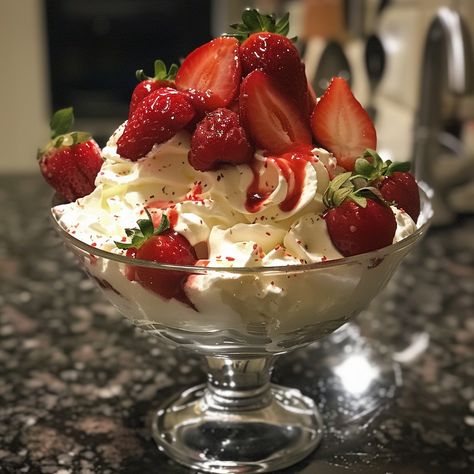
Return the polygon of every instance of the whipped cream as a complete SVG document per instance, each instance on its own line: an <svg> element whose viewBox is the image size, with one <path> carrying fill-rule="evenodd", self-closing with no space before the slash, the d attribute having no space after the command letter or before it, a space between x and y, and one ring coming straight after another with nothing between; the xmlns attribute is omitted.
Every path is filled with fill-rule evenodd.
<svg viewBox="0 0 474 474"><path fill-rule="evenodd" d="M115 241L128 241L125 229L135 227L138 219L143 218L145 206L158 222L162 212L166 212L174 230L184 236L195 248L200 261L196 265L226 268L280 267L325 261L343 257L331 242L322 213L324 209L322 198L331 178L337 173L336 160L328 151L318 148L311 150L311 158L293 162L291 167L258 151L251 165L224 166L216 171L199 172L190 165L187 158L190 145L189 133L183 131L164 143L153 147L147 155L135 162L118 156L115 144L123 131L123 124L112 136L102 151L104 162L96 181L96 188L91 194L72 203L55 207L54 212L61 226L78 239L104 250L120 254L125 252L116 247ZM362 309L383 285L401 257L390 255L375 264L354 264L313 271L288 273L283 270L273 273L248 274L211 271L189 275L183 288L193 307L174 299L168 300L126 277L125 265L109 259L91 259L85 254L83 260L88 272L101 284L114 304L138 325L176 331L210 332L225 331L229 334L252 334L258 344L273 352L281 350L280 344L291 335L297 338L301 331L308 341L333 330ZM392 206L397 225L394 243L416 231L416 225L407 213Z"/></svg>
<svg viewBox="0 0 474 474"><path fill-rule="evenodd" d="M72 203L55 207L55 212L61 226L78 239L102 249L116 253L123 253L114 242L127 240L125 229L135 227L138 219L143 218L145 206L153 214L167 213L175 231L181 234L197 249L199 257L207 259L207 265L221 267L271 266L319 262L343 257L331 242L322 214L324 207L322 197L336 169L336 161L332 154L321 148L311 150L311 159L301 160L294 169L257 151L253 165L223 166L220 170L203 172L195 170L189 163L187 157L190 146L190 134L182 131L163 144L155 145L147 155L135 162L122 158L117 152L116 144L124 129L124 123L115 131L102 151L104 163L96 179L96 188L91 194ZM416 225L406 212L392 207L397 224L394 243L416 231ZM257 199L249 199L253 185L258 191Z"/></svg>

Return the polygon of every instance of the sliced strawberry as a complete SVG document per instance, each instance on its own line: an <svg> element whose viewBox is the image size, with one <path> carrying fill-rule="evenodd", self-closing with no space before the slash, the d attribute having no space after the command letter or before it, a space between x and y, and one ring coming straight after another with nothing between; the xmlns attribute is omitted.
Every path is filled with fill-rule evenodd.
<svg viewBox="0 0 474 474"><path fill-rule="evenodd" d="M240 47L240 54L244 76L255 70L260 70L266 73L277 81L281 86L294 101L301 112L309 116L307 79L304 66L297 50L291 40L280 34L265 32L252 34Z"/></svg>
<svg viewBox="0 0 474 474"><path fill-rule="evenodd" d="M199 122L193 134L191 142L191 148L188 156L189 162L196 170L205 171L217 168L221 163L240 164L250 161L253 155L253 149L248 140L245 131L239 123L239 116L234 112L225 108L220 108L214 111L209 112L203 120Z"/></svg>
<svg viewBox="0 0 474 474"><path fill-rule="evenodd" d="M382 180L379 186L380 191L385 200L395 203L397 207L402 209L409 214L416 224L420 211L420 198L418 186L413 176L408 172L403 172L397 171Z"/></svg>
<svg viewBox="0 0 474 474"><path fill-rule="evenodd" d="M185 94L170 88L160 88L144 98L128 121L123 133L117 142L117 152L123 157L134 161L148 153L154 145L165 142L186 126L194 117L195 111Z"/></svg>
<svg viewBox="0 0 474 474"><path fill-rule="evenodd" d="M52 137L44 149L38 152L39 166L45 180L62 196L71 202L92 192L95 188L95 180L103 162L100 148L87 132L70 132L74 119L72 107L55 112L51 121Z"/></svg>
<svg viewBox="0 0 474 474"><path fill-rule="evenodd" d="M335 77L316 106L311 117L311 125L314 136L319 143L334 154L340 166L348 170L353 170L355 161L367 148L376 149L376 132L370 117L353 95L346 81L339 77Z"/></svg>
<svg viewBox="0 0 474 474"><path fill-rule="evenodd" d="M229 37L219 37L197 48L188 55L182 64L176 76L176 84L179 90L187 91L196 109L201 110L213 110L220 107L226 107L237 95L241 77L241 67L238 53L239 43L237 39Z"/></svg>
<svg viewBox="0 0 474 474"><path fill-rule="evenodd" d="M175 88L174 80L178 69L177 65L173 64L170 67L168 72L163 61L157 59L154 64L154 77L149 77L145 75L143 70L136 70L136 78L140 81L133 91L129 107L129 120L140 102L153 91L165 87Z"/></svg>
<svg viewBox="0 0 474 474"><path fill-rule="evenodd" d="M279 86L273 79L264 72L256 70L250 73L242 82L239 101L241 119L244 127L257 147L279 154L289 150L293 145L304 144L311 144L312 140L309 125L303 114L299 111L294 102Z"/></svg>

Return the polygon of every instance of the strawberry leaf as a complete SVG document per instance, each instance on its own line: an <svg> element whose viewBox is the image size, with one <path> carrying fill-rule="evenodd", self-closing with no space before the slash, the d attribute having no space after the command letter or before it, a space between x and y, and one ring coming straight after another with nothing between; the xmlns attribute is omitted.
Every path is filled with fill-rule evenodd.
<svg viewBox="0 0 474 474"><path fill-rule="evenodd" d="M151 237L153 235L154 229L153 222L149 219L140 219L136 222L141 232L145 238Z"/></svg>
<svg viewBox="0 0 474 474"><path fill-rule="evenodd" d="M354 187L350 180L351 176L351 172L347 172L336 176L330 183L324 194L323 198L323 202L325 206L329 208L338 206L343 202L354 189Z"/></svg>
<svg viewBox="0 0 474 474"><path fill-rule="evenodd" d="M287 36L289 31L289 12L287 12L281 19L277 21L276 26L275 32L284 36Z"/></svg>
<svg viewBox="0 0 474 474"><path fill-rule="evenodd" d="M343 201L351 195L352 191L353 190L349 187L344 187L346 188L341 188L334 192L333 197L332 195L332 200L335 206L341 205Z"/></svg>
<svg viewBox="0 0 474 474"><path fill-rule="evenodd" d="M54 113L50 122L51 134L51 138L53 139L61 135L68 133L71 129L74 121L73 107L65 108L59 110Z"/></svg>
<svg viewBox="0 0 474 474"><path fill-rule="evenodd" d="M242 23L231 24L230 26L236 33L225 35L238 38L242 42L254 33L263 32L277 33L286 37L289 31L289 13L287 13L277 21L273 15L261 14L257 9L247 9L242 14Z"/></svg>
<svg viewBox="0 0 474 474"><path fill-rule="evenodd" d="M260 18L261 16L257 10L253 9L246 9L242 14L242 20L243 24L247 29L249 31L258 31L263 26L263 22Z"/></svg>
<svg viewBox="0 0 474 474"><path fill-rule="evenodd" d="M159 226L154 230L153 235L159 235L161 234L170 228L170 224L168 218L164 213L161 218L161 220Z"/></svg>
<svg viewBox="0 0 474 474"><path fill-rule="evenodd" d="M154 76L152 77L146 75L143 69L137 70L136 73L136 77L139 82L146 80L153 80L157 81L164 80L174 81L178 70L178 66L173 63L170 67L168 71L165 64L162 60L155 60L154 65Z"/></svg>
<svg viewBox="0 0 474 474"><path fill-rule="evenodd" d="M132 243L127 243L116 241L114 241L114 245L115 244L117 248L124 250L126 250L134 246L133 245Z"/></svg>
<svg viewBox="0 0 474 474"><path fill-rule="evenodd" d="M379 165L377 164L382 162L382 160L381 158L375 150L369 148L365 150L362 156L364 157L362 158L371 158L371 160L370 160L374 165L376 167Z"/></svg>
<svg viewBox="0 0 474 474"><path fill-rule="evenodd" d="M372 175L375 170L375 168L367 159L363 158L358 158L355 162L355 172L360 175L369 179Z"/></svg>
<svg viewBox="0 0 474 474"><path fill-rule="evenodd" d="M350 197L351 201L352 200L361 207L364 208L367 206L367 198L363 196L355 194L351 194Z"/></svg>
<svg viewBox="0 0 474 474"><path fill-rule="evenodd" d="M386 176L389 176L395 172L408 172L410 169L410 163L408 162L393 162L388 165L383 174Z"/></svg>
<svg viewBox="0 0 474 474"><path fill-rule="evenodd" d="M154 65L154 69L155 79L165 79L167 75L167 69L165 63L161 60L155 60Z"/></svg>
<svg viewBox="0 0 474 474"><path fill-rule="evenodd" d="M145 241L154 236L161 234L170 228L169 218L163 213L159 226L155 229L153 222L152 217L148 209L144 208L147 217L142 219L137 220L138 228L126 228L125 233L127 237L131 237L131 242L114 242L117 247L124 250L128 249L132 247L137 249L141 247Z"/></svg>

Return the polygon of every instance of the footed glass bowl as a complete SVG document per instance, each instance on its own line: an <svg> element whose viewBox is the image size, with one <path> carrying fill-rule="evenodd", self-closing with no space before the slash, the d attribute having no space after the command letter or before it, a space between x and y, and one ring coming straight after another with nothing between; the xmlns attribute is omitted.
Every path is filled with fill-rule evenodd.
<svg viewBox="0 0 474 474"><path fill-rule="evenodd" d="M271 472L296 463L316 448L322 438L323 424L314 402L297 390L272 384L270 378L275 357L304 346L332 332L356 315L381 291L403 258L421 238L428 228L432 213L430 201L426 193L421 191L422 208L417 231L404 240L380 250L352 257L307 265L251 268L231 268L195 266L175 266L132 259L95 248L76 239L63 229L53 215L55 227L67 245L78 257L83 267L112 303L138 327L177 346L191 350L203 356L206 362L208 376L206 384L187 389L166 402L155 415L152 430L159 449L181 464L207 472L222 473ZM182 272L185 296L178 299L167 299L127 277L132 267L145 267L157 272Z"/></svg>

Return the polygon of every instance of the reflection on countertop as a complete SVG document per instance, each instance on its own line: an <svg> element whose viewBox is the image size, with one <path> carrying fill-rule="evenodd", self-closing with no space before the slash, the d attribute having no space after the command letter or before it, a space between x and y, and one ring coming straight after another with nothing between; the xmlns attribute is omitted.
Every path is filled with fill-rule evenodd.
<svg viewBox="0 0 474 474"><path fill-rule="evenodd" d="M8 473L27 472L56 473L188 473L158 452L150 436L151 408L180 387L197 383L203 378L197 358L171 349L128 325L84 276L51 230L47 210L51 193L40 177L0 177L0 204L3 215L0 238L0 471ZM474 217L465 217L449 228L432 230L415 252L407 258L384 292L357 319L328 338L282 358L277 365L273 381L298 388L317 401L327 427L321 447L301 463L283 472L288 473L441 473L474 471L474 315Z"/></svg>

